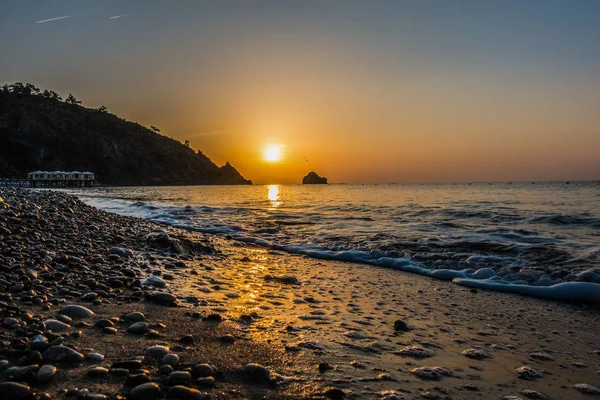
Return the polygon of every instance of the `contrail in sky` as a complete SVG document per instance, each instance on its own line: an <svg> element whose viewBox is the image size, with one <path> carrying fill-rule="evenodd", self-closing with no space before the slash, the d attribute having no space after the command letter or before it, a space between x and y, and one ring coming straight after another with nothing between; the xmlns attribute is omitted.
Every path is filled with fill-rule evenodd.
<svg viewBox="0 0 600 400"><path fill-rule="evenodd" d="M63 16L49 19L37 21L37 24L39 24L54 21L69 18L74 17L71 15L65 15L67 16Z"/></svg>
<svg viewBox="0 0 600 400"><path fill-rule="evenodd" d="M124 17L126 15L115 15L117 16L112 16L108 18L110 19L116 19Z"/></svg>

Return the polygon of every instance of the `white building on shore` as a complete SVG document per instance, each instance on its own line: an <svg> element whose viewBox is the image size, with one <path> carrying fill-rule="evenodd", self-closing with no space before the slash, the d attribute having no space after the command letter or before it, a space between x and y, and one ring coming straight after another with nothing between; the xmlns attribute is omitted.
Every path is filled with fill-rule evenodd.
<svg viewBox="0 0 600 400"><path fill-rule="evenodd" d="M31 187L90 187L94 186L95 180L95 174L91 172L85 172L73 171L69 172L63 171L55 171L51 172L47 171L35 171L29 173L27 179L30 183Z"/></svg>

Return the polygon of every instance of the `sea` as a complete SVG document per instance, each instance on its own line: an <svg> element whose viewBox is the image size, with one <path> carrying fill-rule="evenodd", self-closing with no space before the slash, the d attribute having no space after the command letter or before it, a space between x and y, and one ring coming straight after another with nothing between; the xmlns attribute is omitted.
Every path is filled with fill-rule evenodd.
<svg viewBox="0 0 600 400"><path fill-rule="evenodd" d="M365 268L386 267L393 273L415 273L475 288L521 293L557 299L600 302L600 182L521 182L517 183L396 184L360 185L351 184L151 187L104 187L70 190L87 204L117 214L139 217L187 230L201 232L284 252L320 259L337 260L363 264Z"/></svg>

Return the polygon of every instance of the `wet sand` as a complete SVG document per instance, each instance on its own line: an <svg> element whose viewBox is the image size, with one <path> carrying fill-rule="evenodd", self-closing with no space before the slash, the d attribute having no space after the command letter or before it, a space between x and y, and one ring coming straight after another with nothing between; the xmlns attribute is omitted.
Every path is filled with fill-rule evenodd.
<svg viewBox="0 0 600 400"><path fill-rule="evenodd" d="M216 260L206 263L213 269L211 278L219 281L219 291L202 282L190 280L181 287L186 291L201 291L231 318L254 311L262 317L245 328L259 338L264 337L293 353L310 356L333 367L320 375L321 384L343 388L349 396L360 398L377 398L389 390L410 398L468 399L513 396L527 398L577 399L591 397L574 388L576 384L598 385L600 381L600 345L596 336L600 329L600 311L597 306L559 303L522 296L468 289L446 282L382 268L339 262L322 261L229 243L222 246L228 261ZM416 367L444 367L451 375L435 374L429 379L416 375ZM408 331L394 329L395 320L405 321Z"/></svg>
<svg viewBox="0 0 600 400"><path fill-rule="evenodd" d="M560 303L515 295L474 290L400 271L349 263L324 261L286 254L98 211L64 194L7 190L0 192L0 243L1 284L6 289L0 304L3 314L1 354L2 381L19 381L29 386L28 398L61 398L68 393L83 398L87 392L113 398L119 395L134 398L126 379L156 382L159 396L174 397L171 388L181 382L170 378L160 359L144 354L151 345L164 344L181 359L173 370L190 373L193 379L183 384L200 391L193 395L215 398L258 398L455 399L522 398L589 399L600 384L600 310L595 306ZM94 352L104 355L104 361L57 362L58 372L48 384L37 381L37 368L49 362L37 360L31 347L35 336L40 334L73 347L84 355ZM71 321L66 333L53 332L40 322L57 317L66 304L80 304L92 310L96 315ZM123 316L132 311L142 312L148 325L142 334L127 333L132 321L125 322ZM218 368L212 388L198 376L196 365L207 363ZM115 371L114 362L144 356L140 371ZM267 367L268 380L243 367L253 362ZM116 332L108 333L92 324L111 317ZM178 306L165 306L155 292L172 293ZM99 365L108 369L90 377L88 370ZM20 388L0 386L0 395ZM57 344L51 339L40 355ZM14 377L16 368L30 368Z"/></svg>

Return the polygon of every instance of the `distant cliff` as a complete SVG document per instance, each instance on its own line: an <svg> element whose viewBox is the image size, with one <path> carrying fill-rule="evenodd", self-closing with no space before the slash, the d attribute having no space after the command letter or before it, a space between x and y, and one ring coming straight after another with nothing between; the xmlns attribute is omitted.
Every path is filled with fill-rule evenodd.
<svg viewBox="0 0 600 400"><path fill-rule="evenodd" d="M323 177L321 177L316 173L314 171L310 171L304 178L303 177L302 184L327 184L327 178Z"/></svg>
<svg viewBox="0 0 600 400"><path fill-rule="evenodd" d="M84 107L71 95L63 102L59 95L52 91L41 91L32 85L13 84L3 86L0 90L0 176L12 178L24 178L28 172L36 170L73 170L94 172L101 183L111 185L184 185L207 184L251 184L229 162L220 168L201 152L193 150L187 145L160 134L157 128L149 129L137 123L127 121L108 112L106 108L92 109Z"/></svg>

